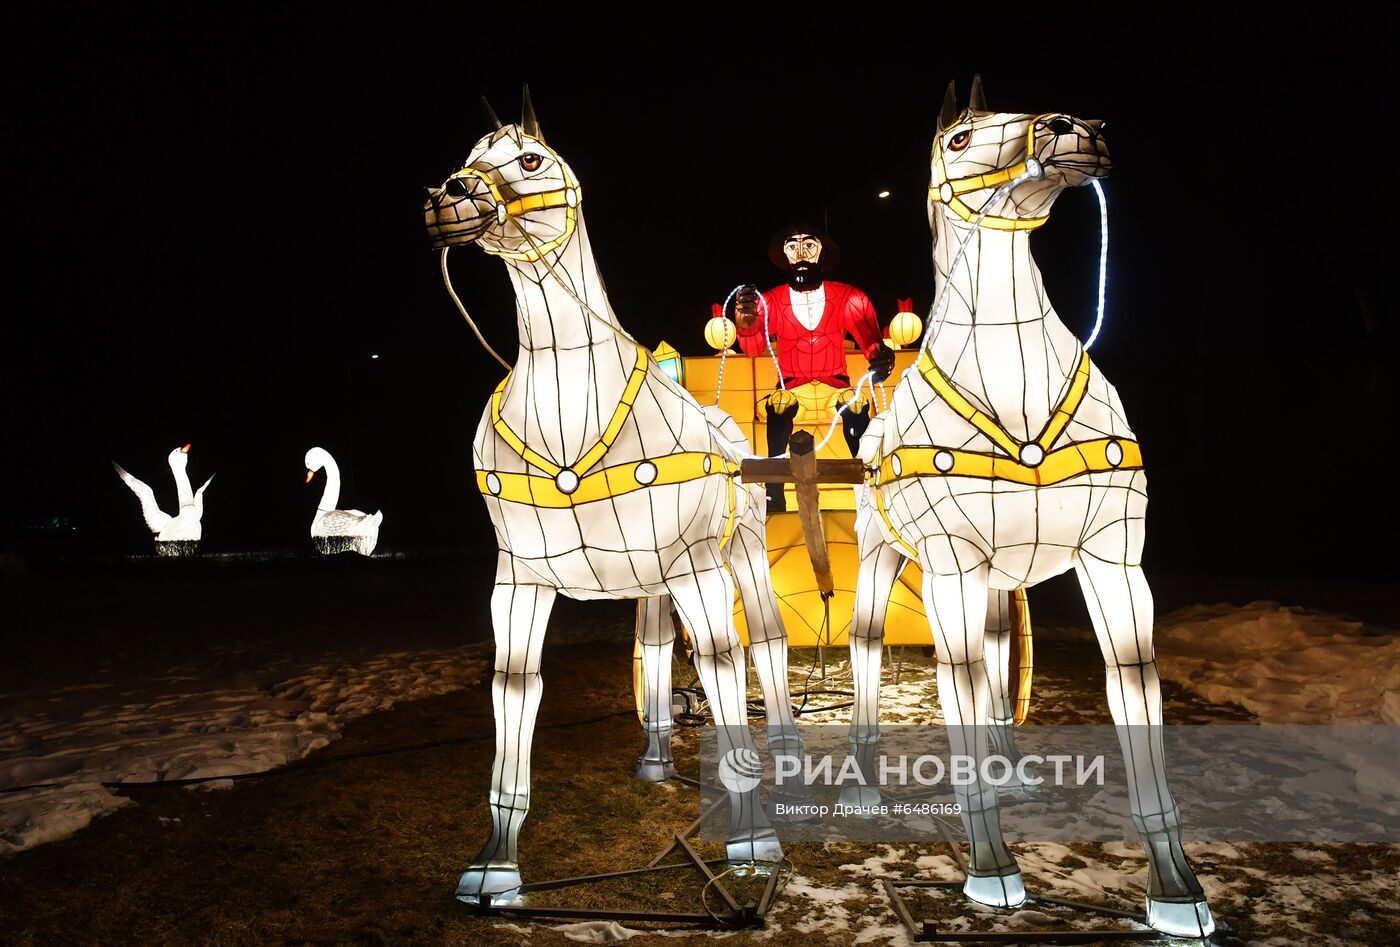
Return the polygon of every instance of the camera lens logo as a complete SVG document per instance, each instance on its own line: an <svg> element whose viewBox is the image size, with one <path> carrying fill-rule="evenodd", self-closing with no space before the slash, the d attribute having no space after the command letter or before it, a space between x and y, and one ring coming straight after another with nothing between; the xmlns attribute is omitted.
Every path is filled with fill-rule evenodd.
<svg viewBox="0 0 1400 947"><path fill-rule="evenodd" d="M738 793L747 793L757 788L761 781L763 771L762 762L756 751L750 748L740 747L731 750L722 757L718 766L718 773L720 781L728 791Z"/></svg>

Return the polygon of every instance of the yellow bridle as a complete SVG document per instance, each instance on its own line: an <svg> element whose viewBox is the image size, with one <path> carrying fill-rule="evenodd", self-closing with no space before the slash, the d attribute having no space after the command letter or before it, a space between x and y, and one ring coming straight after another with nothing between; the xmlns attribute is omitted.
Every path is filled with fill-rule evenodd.
<svg viewBox="0 0 1400 947"><path fill-rule="evenodd" d="M504 224L506 220L522 216L538 210L560 207L566 208L565 225L559 236L543 244L532 244L529 249L521 251L498 251L482 245L481 249L486 253L508 259L535 263L545 254L558 248L571 237L576 227L578 206L582 199L581 188L568 166L543 141L523 133L520 138L533 142L556 161L562 172L564 180L564 187L534 193L507 200L488 172L471 166L462 167L452 178L476 178L486 186L494 202L497 224Z"/></svg>
<svg viewBox="0 0 1400 947"><path fill-rule="evenodd" d="M961 195L980 190L998 187L1019 177L1027 172L1034 157L1034 136L1036 123L1051 113L1042 113L1029 122L1026 132L1026 148L1024 157L1016 163L991 172L949 180L944 158L941 133L935 139L933 151L933 179L929 189L930 202L944 204L966 222L996 230L1009 231L1032 230L1042 226L1048 219L1048 214L1039 217L1015 218L986 214L981 216L961 199Z"/></svg>

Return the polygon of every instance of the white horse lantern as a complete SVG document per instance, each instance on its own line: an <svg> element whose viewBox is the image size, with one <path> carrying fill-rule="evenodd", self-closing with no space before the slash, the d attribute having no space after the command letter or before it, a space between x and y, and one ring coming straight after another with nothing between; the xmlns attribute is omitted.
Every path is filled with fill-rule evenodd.
<svg viewBox="0 0 1400 947"><path fill-rule="evenodd" d="M214 478L212 474L197 490L193 490L187 473L188 455L192 445L186 444L171 451L167 458L177 489L177 512L173 516L160 509L151 487L125 470L113 460L113 466L119 477L138 498L147 527L154 534L157 554L162 557L182 557L194 555L202 535L203 494Z"/></svg>
<svg viewBox="0 0 1400 947"><path fill-rule="evenodd" d="M989 594L1030 586L1074 567L1107 665L1107 692L1127 768L1133 816L1150 860L1147 922L1162 932L1200 938L1215 929L1211 913L1182 848L1179 811L1166 782L1159 678L1152 645L1153 603L1141 566L1147 501L1142 456L1116 392L1051 307L1029 248L1029 233L1044 223L1059 192L1107 175L1110 161L1099 123L1065 115L993 113L985 109L978 80L970 108L959 112L949 85L933 147L929 209L941 322L936 309L920 361L900 382L888 411L872 422L860 449L872 472L859 526L862 563L851 643L857 662L852 742L867 747L877 739L879 624L871 619L905 556L916 558L924 571L923 598L937 640L939 697L954 753L974 757L979 782L955 788L972 849L964 892L978 902L1009 907L1025 899L1018 865L1001 837L996 789L979 779L988 745L989 666L999 666L999 656L986 654L984 628Z"/></svg>
<svg viewBox="0 0 1400 947"><path fill-rule="evenodd" d="M580 599L670 596L693 638L698 669L720 733L720 752L755 753L746 725L745 658L731 615L735 583L725 565L728 554L739 582L768 571L763 546L733 540L750 504L763 503L763 491L737 484L738 455L701 408L616 321L603 288L581 213L582 187L569 166L544 142L527 91L522 122L498 127L476 143L463 167L426 195L425 218L434 247L473 243L505 262L516 292L519 348L514 368L493 394L474 441L476 479L494 524L499 550L492 609L497 645L493 692L497 731L490 800L493 823L491 838L460 879L456 895L466 901L511 899L521 888L516 839L528 810L531 738L541 695L540 656L547 621L557 593ZM728 855L734 861L777 860L783 854L755 791L732 793ZM785 653L775 644L767 656L777 667L771 704L788 708ZM670 757L657 745L647 751L663 771ZM646 641L659 657L661 640Z"/></svg>

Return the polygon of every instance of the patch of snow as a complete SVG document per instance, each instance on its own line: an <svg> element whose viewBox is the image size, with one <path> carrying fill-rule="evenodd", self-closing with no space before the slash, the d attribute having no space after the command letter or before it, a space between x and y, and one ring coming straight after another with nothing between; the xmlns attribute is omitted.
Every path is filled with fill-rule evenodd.
<svg viewBox="0 0 1400 947"><path fill-rule="evenodd" d="M1157 620L1155 640L1163 675L1215 703L1233 702L1256 714L1263 723L1323 724L1370 723L1400 724L1400 635L1388 629L1377 629L1330 614L1261 601L1241 607L1221 604L1188 606Z"/></svg>
<svg viewBox="0 0 1400 947"><path fill-rule="evenodd" d="M103 685L68 687L59 692L7 695L7 712L0 716L0 855L70 836L101 815L134 803L102 785L216 777L195 786L208 790L232 788L232 776L269 771L329 745L349 722L370 713L392 708L396 702L443 694L475 684L489 671L488 647L481 644L452 649L388 653L357 659L331 655L296 669L273 655L252 671L221 679L217 670L226 654L214 654L213 667L153 678L119 694L102 694Z"/></svg>
<svg viewBox="0 0 1400 947"><path fill-rule="evenodd" d="M553 930L563 934L567 939L587 943L619 943L648 932L624 927L616 921L595 920L553 926Z"/></svg>

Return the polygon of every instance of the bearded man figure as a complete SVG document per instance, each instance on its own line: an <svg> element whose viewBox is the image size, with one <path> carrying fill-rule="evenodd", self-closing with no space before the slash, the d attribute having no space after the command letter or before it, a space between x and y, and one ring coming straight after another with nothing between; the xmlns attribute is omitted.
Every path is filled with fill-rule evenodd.
<svg viewBox="0 0 1400 947"><path fill-rule="evenodd" d="M768 250L770 262L787 273L787 282L760 294L754 285L745 285L735 294L735 322L742 351L749 356L767 356L771 342L779 367L783 388L766 398L768 455L781 456L787 449L800 403L791 391L815 381L848 395L851 384L846 365L845 337L849 333L867 359L874 383L885 381L894 367L894 351L882 343L880 327L871 300L857 287L823 278L840 260L840 248L821 229L799 224L782 229L771 239ZM853 408L841 407L841 428L853 457L869 420L869 404L859 404ZM768 484L768 511L784 511L786 506L782 484Z"/></svg>

